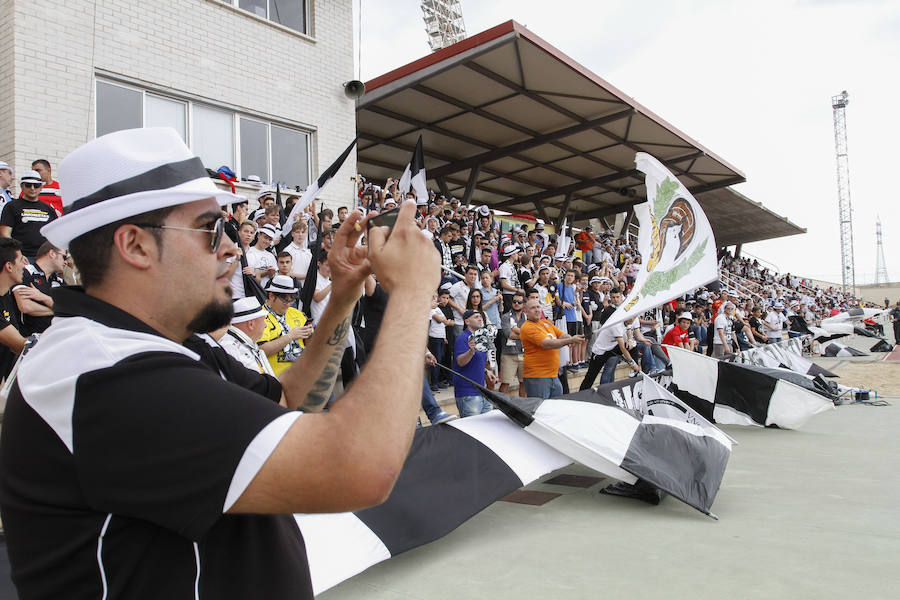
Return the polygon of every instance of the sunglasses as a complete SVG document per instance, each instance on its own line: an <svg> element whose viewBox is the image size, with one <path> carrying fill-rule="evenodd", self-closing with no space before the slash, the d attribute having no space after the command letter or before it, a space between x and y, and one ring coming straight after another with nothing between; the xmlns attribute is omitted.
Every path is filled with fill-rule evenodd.
<svg viewBox="0 0 900 600"><path fill-rule="evenodd" d="M224 232L225 219L222 216L215 220L215 221L212 229L198 228L191 228L165 225L141 223L136 223L133 225L144 228L168 229L170 230L187 231L207 233L211 234L211 249L212 253L216 254L220 247Z"/></svg>
<svg viewBox="0 0 900 600"><path fill-rule="evenodd" d="M522 304L525 303L521 300L514 300L513 299L512 304Z"/></svg>
<svg viewBox="0 0 900 600"><path fill-rule="evenodd" d="M273 295L279 299L285 302L289 303L293 301L296 297L296 295L290 294L277 293Z"/></svg>
<svg viewBox="0 0 900 600"><path fill-rule="evenodd" d="M22 182L21 187L26 188L30 188L37 189L43 187L43 183L23 183Z"/></svg>

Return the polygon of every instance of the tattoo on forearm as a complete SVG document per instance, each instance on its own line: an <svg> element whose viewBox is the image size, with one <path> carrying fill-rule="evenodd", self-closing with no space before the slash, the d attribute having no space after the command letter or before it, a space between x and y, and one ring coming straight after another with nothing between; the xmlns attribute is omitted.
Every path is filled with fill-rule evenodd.
<svg viewBox="0 0 900 600"><path fill-rule="evenodd" d="M328 360L318 379L316 380L308 394L302 408L307 409L318 408L325 404L329 397L336 378L344 351L344 344L350 325L350 320L348 316L335 328L331 336L326 340L326 344L332 347Z"/></svg>
<svg viewBox="0 0 900 600"><path fill-rule="evenodd" d="M330 346L335 346L341 344L345 341L350 325L350 320L348 316L337 326L330 337L326 340L326 344Z"/></svg>

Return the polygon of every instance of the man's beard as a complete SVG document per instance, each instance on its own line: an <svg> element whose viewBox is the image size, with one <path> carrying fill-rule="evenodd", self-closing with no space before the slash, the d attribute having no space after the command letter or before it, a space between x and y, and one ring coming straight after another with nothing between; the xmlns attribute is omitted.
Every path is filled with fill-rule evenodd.
<svg viewBox="0 0 900 600"><path fill-rule="evenodd" d="M203 308L188 325L188 330L197 333L208 333L229 325L233 316L233 306L232 302L220 302L212 301Z"/></svg>

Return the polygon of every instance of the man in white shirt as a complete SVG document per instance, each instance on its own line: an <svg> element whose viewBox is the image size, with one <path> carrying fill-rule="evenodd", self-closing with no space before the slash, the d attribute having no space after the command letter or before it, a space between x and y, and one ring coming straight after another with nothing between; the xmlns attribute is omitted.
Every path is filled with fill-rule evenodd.
<svg viewBox="0 0 900 600"><path fill-rule="evenodd" d="M12 201L14 196L8 191L14 180L13 172L8 163L0 161L0 211L6 203Z"/></svg>
<svg viewBox="0 0 900 600"><path fill-rule="evenodd" d="M517 269L515 262L520 250L518 246L510 245L503 249L504 258L506 259L499 267L499 280L502 293L503 303L503 308L501 312L505 313L511 309L513 295L517 293L524 295L524 291L519 287L519 283Z"/></svg>
<svg viewBox="0 0 900 600"><path fill-rule="evenodd" d="M274 276L277 270L277 263L274 255L268 250L277 234L274 227L267 224L259 228L257 232L257 240L255 245L248 249L246 258L248 265L253 271L253 276L264 286L269 279Z"/></svg>
<svg viewBox="0 0 900 600"><path fill-rule="evenodd" d="M633 372L640 373L640 368L630 355L626 342L626 327L633 323L633 318L614 325L602 328L599 332L591 349L592 355L589 363L588 370L580 386L580 390L585 390L592 387L595 379L602 369L603 373L601 377L600 384L610 383L613 379L618 360L614 361L612 368L604 368L608 359L620 356L624 358Z"/></svg>
<svg viewBox="0 0 900 600"><path fill-rule="evenodd" d="M783 313L784 309L784 305L780 302L776 302L768 311L764 320L765 333L768 339L766 343L777 343L783 340L783 325L787 321Z"/></svg>
<svg viewBox="0 0 900 600"><path fill-rule="evenodd" d="M292 258L292 276L297 279L304 280L306 276L312 256L310 251L307 246L307 223L301 220L294 223L291 228L291 234L292 242L283 249L290 254Z"/></svg>
<svg viewBox="0 0 900 600"><path fill-rule="evenodd" d="M318 322L327 305L331 295L331 290L330 269L327 260L327 252L321 252L318 261L318 272L316 282L315 290L310 308L312 321Z"/></svg>
<svg viewBox="0 0 900 600"><path fill-rule="evenodd" d="M533 287L538 293L538 300L541 306L542 312L545 318L549 320L553 320L553 309L554 295L551 291L550 286L550 280L551 268L545 264L538 268L538 280Z"/></svg>
<svg viewBox="0 0 900 600"><path fill-rule="evenodd" d="M470 265L466 268L465 275L465 279L454 283L450 288L450 300L448 304L452 308L454 317L454 337L461 335L464 328L463 314L465 313L467 301L470 291L474 289L481 289L481 285L478 279L478 270L474 265Z"/></svg>
<svg viewBox="0 0 900 600"><path fill-rule="evenodd" d="M268 359L256 342L262 335L266 326L266 309L262 307L256 297L245 297L234 301L234 314L230 326L225 334L219 341L220 346L230 355L251 370L270 375L275 376Z"/></svg>
<svg viewBox="0 0 900 600"><path fill-rule="evenodd" d="M733 351L733 326L732 322L736 306L729 301L723 304L714 321L713 348L713 358L720 358Z"/></svg>

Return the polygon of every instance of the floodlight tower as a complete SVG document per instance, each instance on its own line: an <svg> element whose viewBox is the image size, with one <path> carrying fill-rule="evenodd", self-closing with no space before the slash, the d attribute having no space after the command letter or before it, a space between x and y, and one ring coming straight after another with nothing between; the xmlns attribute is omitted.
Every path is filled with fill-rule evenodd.
<svg viewBox="0 0 900 600"><path fill-rule="evenodd" d="M883 249L882 226L881 227L880 217L876 217L876 264L875 285L888 284L888 276Z"/></svg>
<svg viewBox="0 0 900 600"><path fill-rule="evenodd" d="M466 38L466 32L459 0L421 0L421 5L430 47L433 52L453 44Z"/></svg>
<svg viewBox="0 0 900 600"><path fill-rule="evenodd" d="M854 252L851 201L850 194L848 152L845 109L849 102L849 97L846 90L840 94L832 97L833 116L836 154L839 212L843 292L856 296Z"/></svg>

